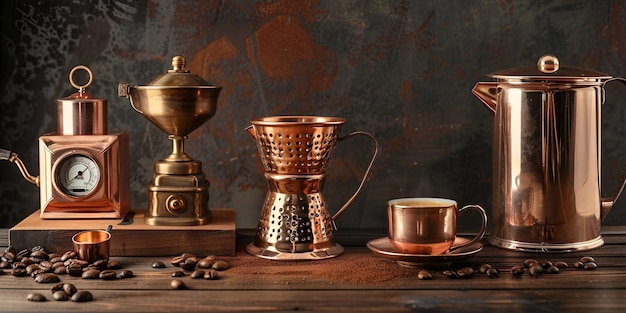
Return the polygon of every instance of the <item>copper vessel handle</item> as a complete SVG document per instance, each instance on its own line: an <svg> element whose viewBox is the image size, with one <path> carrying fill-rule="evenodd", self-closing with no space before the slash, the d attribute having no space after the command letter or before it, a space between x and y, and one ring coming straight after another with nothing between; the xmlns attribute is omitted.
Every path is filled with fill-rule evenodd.
<svg viewBox="0 0 626 313"><path fill-rule="evenodd" d="M612 208L615 202L620 196L622 192L626 186L626 175L621 185L615 194L612 198L601 198L601 205L600 220L603 221L609 212ZM605 97L605 91L604 87L608 82L615 81L619 81L626 85L626 78L612 78L605 81L602 86L602 103L604 103Z"/></svg>
<svg viewBox="0 0 626 313"><path fill-rule="evenodd" d="M360 131L355 131L343 137L339 137L338 140L340 142L357 135L363 135L369 137L373 141L375 145L373 154L371 160L359 185L356 191L331 218L333 222L333 226L336 230L336 227L334 221L340 214L344 212L349 205L353 202L360 193L375 161L378 153L378 143L376 139L370 134L366 132Z"/></svg>

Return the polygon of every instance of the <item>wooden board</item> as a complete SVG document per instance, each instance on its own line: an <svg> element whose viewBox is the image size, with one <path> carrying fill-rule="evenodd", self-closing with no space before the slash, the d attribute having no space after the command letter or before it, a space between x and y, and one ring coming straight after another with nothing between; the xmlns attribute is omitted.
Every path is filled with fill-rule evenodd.
<svg viewBox="0 0 626 313"><path fill-rule="evenodd" d="M110 219L43 220L39 216L38 210L9 230L9 244L19 250L36 246L42 246L48 251L60 253L73 249L71 239L73 235L80 231L94 229L106 229L108 225L112 225L110 249L110 256L173 256L187 252L202 256L213 254L231 256L235 255L236 231L235 209L210 209L214 217L209 224L196 226L153 226L145 224L143 220L145 211L141 210L134 211L135 215L130 220Z"/></svg>

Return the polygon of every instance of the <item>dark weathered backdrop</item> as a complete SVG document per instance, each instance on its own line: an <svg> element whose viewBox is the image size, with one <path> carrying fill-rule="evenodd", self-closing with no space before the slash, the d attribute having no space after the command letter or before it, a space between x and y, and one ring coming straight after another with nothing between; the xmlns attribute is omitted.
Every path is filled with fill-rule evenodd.
<svg viewBox="0 0 626 313"><path fill-rule="evenodd" d="M56 99L75 93L66 77L73 66L83 64L92 68L95 78L88 92L109 100L109 130L127 130L130 134L132 207L144 207L147 200L146 187L153 174L153 161L166 156L172 146L166 136L131 108L127 99L117 97L117 83L146 84L167 70L172 55L186 55L191 71L223 89L215 117L189 136L186 149L191 156L202 161L210 182L210 207L236 207L238 228L255 228L266 188L254 141L243 131L251 118L273 115L298 114L339 116L349 120L341 133L362 129L377 136L382 151L363 193L337 221L338 228L386 228L386 200L399 196L434 196L456 198L461 204L478 203L491 210L491 156L492 116L470 92L475 82L489 80L484 74L500 69L533 64L544 53L556 54L564 64L590 68L615 76L626 76L626 3L622 1L514 1L510 0L406 1L190 1L106 0L76 1L4 0L2 6L0 125L0 147L18 152L32 173L38 174L37 137L56 129ZM625 121L626 87L607 86L608 99L603 108L603 196L611 195L623 176L626 160ZM339 144L329 168L324 194L335 209L357 188L372 148L366 139L352 139ZM10 227L38 208L38 189L22 179L15 165L4 161L0 165L0 227ZM604 224L626 223L626 198L619 201Z"/></svg>

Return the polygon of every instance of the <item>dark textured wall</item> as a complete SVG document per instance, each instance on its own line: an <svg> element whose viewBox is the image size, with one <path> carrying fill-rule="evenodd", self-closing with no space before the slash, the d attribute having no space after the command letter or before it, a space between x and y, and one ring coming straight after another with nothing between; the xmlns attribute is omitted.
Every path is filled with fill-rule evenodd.
<svg viewBox="0 0 626 313"><path fill-rule="evenodd" d="M204 163L204 170L211 182L209 207L236 207L238 228L255 228L266 189L261 166L254 142L243 130L251 118L273 115L298 114L339 116L348 119L342 133L361 129L377 136L382 151L363 193L337 221L338 228L386 228L386 200L399 196L434 196L455 198L461 203L479 203L491 210L491 142L493 117L469 91L477 81L489 81L485 74L504 68L534 64L543 53L556 54L563 64L590 68L615 76L626 76L626 3L622 1L514 1L510 0L402 1L176 1L122 0L60 1L4 0L2 4L1 41L0 147L17 152L33 174L38 174L37 137L56 129L56 99L75 93L66 77L73 66L84 63L94 71L94 83L87 91L109 101L109 130L128 130L130 137L132 207L141 208L147 202L146 187L153 174L153 161L167 155L171 144L165 135L132 109L127 99L117 97L117 83L146 84L167 70L172 55L186 55L190 70L216 85L223 86L216 115L191 135L186 146L187 153ZM608 99L602 110L603 196L609 196L620 182L626 165L625 119L626 88L618 84L607 87ZM338 145L329 168L324 192L332 208L339 207L357 186L373 146L365 139L351 139ZM0 227L10 227L38 208L38 189L22 179L13 163L0 162ZM613 225L626 223L626 197L618 202L604 223Z"/></svg>

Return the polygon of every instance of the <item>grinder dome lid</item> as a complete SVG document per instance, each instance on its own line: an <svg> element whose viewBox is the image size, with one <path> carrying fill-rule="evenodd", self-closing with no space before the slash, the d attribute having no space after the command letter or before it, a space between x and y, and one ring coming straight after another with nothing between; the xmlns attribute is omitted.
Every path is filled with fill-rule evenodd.
<svg viewBox="0 0 626 313"><path fill-rule="evenodd" d="M168 70L168 72L159 76L149 83L148 86L159 87L157 86L170 87L178 86L182 87L207 86L213 86L198 75L191 73L185 68L186 64L186 59L182 56L179 55L172 58L172 69Z"/></svg>

